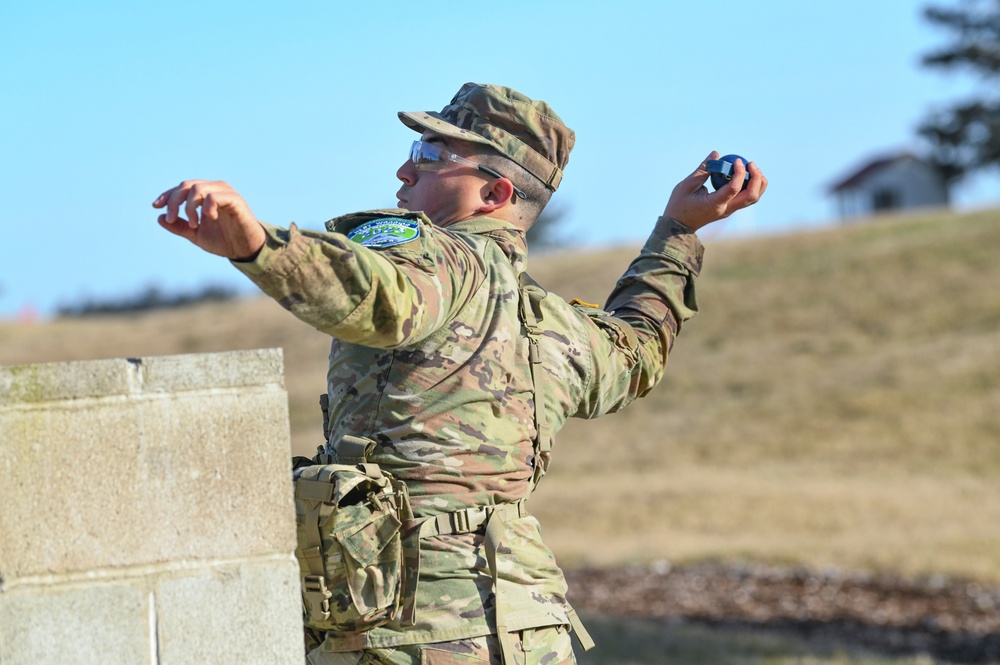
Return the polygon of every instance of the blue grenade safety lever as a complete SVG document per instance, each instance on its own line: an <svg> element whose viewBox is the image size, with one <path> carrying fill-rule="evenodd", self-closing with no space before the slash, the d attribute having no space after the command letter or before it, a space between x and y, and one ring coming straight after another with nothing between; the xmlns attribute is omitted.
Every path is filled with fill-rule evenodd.
<svg viewBox="0 0 1000 665"><path fill-rule="evenodd" d="M732 154L723 157L717 160L707 160L706 169L711 175L711 180L713 188L717 190L726 185L732 178L733 167L737 159L743 162L744 166L748 164L748 160L738 155ZM749 172L746 172L742 189L746 189L750 176Z"/></svg>

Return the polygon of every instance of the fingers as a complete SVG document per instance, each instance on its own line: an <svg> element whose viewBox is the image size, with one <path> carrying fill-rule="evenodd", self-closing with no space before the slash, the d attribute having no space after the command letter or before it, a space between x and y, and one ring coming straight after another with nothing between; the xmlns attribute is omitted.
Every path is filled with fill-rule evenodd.
<svg viewBox="0 0 1000 665"><path fill-rule="evenodd" d="M757 202L766 190L768 183L767 179L755 163L751 162L748 166L751 178L746 191L752 191L753 202Z"/></svg>
<svg viewBox="0 0 1000 665"><path fill-rule="evenodd" d="M677 188L682 192L691 194L703 189L703 185L710 175L707 169L707 161L718 158L719 154L717 151L712 151L687 178L678 183Z"/></svg>
<svg viewBox="0 0 1000 665"><path fill-rule="evenodd" d="M198 209L201 203L202 195L199 193L197 184L189 189L187 197L184 200L184 207L189 227L193 229L198 227L200 222Z"/></svg>
<svg viewBox="0 0 1000 665"><path fill-rule="evenodd" d="M160 216L161 223L170 224L177 220L177 210L175 205L172 210L170 206L171 199L175 197L177 190L183 187L184 183L176 187L162 193L153 201L152 206L155 208L167 208L166 214Z"/></svg>
<svg viewBox="0 0 1000 665"><path fill-rule="evenodd" d="M741 159L735 159L733 165L732 175L725 185L708 195L707 199L721 217L727 216L737 209L733 204L742 194L742 186L745 180L746 168Z"/></svg>
<svg viewBox="0 0 1000 665"><path fill-rule="evenodd" d="M717 160L720 156L720 152L713 150L702 162L696 170L693 175L697 174L698 175L703 174L707 176L709 174L707 168L707 162L711 160Z"/></svg>
<svg viewBox="0 0 1000 665"><path fill-rule="evenodd" d="M176 224L167 221L165 213L158 216L158 224L168 231L174 234L182 237L188 240L193 241L197 233L197 229L192 229L188 224Z"/></svg>
<svg viewBox="0 0 1000 665"><path fill-rule="evenodd" d="M202 202L201 207L202 220L211 220L213 221L218 219L220 207L224 202L220 201L221 196L215 193L208 193Z"/></svg>
<svg viewBox="0 0 1000 665"><path fill-rule="evenodd" d="M755 163L750 162L742 172L749 172L750 178L745 188L734 198L733 203L738 204L739 208L747 207L757 202L766 189L767 185L767 180ZM734 173L734 181L738 178ZM742 176L740 179L742 183Z"/></svg>
<svg viewBox="0 0 1000 665"><path fill-rule="evenodd" d="M181 203L187 200L194 185L200 181L185 181L161 194L154 200L152 204L154 208L166 208L165 214L161 216L162 223L172 224L179 219L178 213Z"/></svg>
<svg viewBox="0 0 1000 665"><path fill-rule="evenodd" d="M710 175L708 168L708 161L719 158L719 153L713 150L699 165L695 170L687 179L693 182L697 182L699 186L703 184L706 181Z"/></svg>
<svg viewBox="0 0 1000 665"><path fill-rule="evenodd" d="M189 228L196 229L202 221L218 219L220 205L230 199L232 191L226 182L215 182L199 180L183 181L177 186L159 195L153 202L153 208L166 208L165 213L162 217L165 224L172 224L179 220L186 223ZM186 219L179 216L182 206Z"/></svg>
<svg viewBox="0 0 1000 665"><path fill-rule="evenodd" d="M758 202L766 189L767 181L760 169L752 162L745 166L741 161L737 160L733 167L733 177L726 185L715 192L708 198L719 197L713 203L718 206L722 217L727 217L738 210L748 207ZM751 175L744 190L743 185L747 171Z"/></svg>

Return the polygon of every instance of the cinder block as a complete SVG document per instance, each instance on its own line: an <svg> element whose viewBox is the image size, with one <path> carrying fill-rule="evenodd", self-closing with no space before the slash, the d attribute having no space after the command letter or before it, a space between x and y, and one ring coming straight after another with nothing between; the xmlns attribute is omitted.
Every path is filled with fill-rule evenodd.
<svg viewBox="0 0 1000 665"><path fill-rule="evenodd" d="M0 594L0 662L4 665L37 665L41 663L84 665L144 665L151 662L151 652L148 594L143 585L124 582L111 582L63 587L19 587ZM209 662L195 659L188 662Z"/></svg>
<svg viewBox="0 0 1000 665"><path fill-rule="evenodd" d="M121 395L130 393L132 366L124 359L65 363L50 363L8 366L0 366L0 408L9 405L42 404L48 402L114 395Z"/></svg>
<svg viewBox="0 0 1000 665"><path fill-rule="evenodd" d="M141 533L142 518L135 514L136 503L130 495L141 468L139 425L133 414L135 407L124 402L81 400L68 407L64 403L50 403L45 409L0 409L0 431L7 433L0 447L0 496L5 496L1 519L4 537L0 539L0 577L8 579L43 573L58 573L104 566L133 552L128 541ZM89 403L90 409L79 408Z"/></svg>
<svg viewBox="0 0 1000 665"><path fill-rule="evenodd" d="M145 530L149 557L162 553L170 559L208 556L222 558L292 551L296 543L286 393L279 389L230 390L209 396L173 397L168 405L152 400L142 405L141 419L145 433L140 476L145 487L136 487L137 501L144 506L142 514L152 521Z"/></svg>
<svg viewBox="0 0 1000 665"><path fill-rule="evenodd" d="M239 663L243 665L300 665L305 660L297 563L290 557L284 560L255 561L194 571L179 577L161 580L157 590L158 640L159 665L189 665L193 663Z"/></svg>
<svg viewBox="0 0 1000 665"><path fill-rule="evenodd" d="M250 386L283 385L282 349L260 349L220 353L110 359L87 361L0 366L0 407L7 405L39 404L67 400L127 395L136 393L173 392Z"/></svg>
<svg viewBox="0 0 1000 665"><path fill-rule="evenodd" d="M131 361L141 375L141 384L144 392L180 392L210 388L235 388L272 385L283 388L283 360L281 349L261 349L221 353L149 357Z"/></svg>
<svg viewBox="0 0 1000 665"><path fill-rule="evenodd" d="M39 372L8 372L0 383L42 376L34 385L51 386L50 373L61 366L69 384L78 384L72 391L52 389L61 399L48 400L22 386L14 392L31 393L30 401L0 404L0 496L5 497L0 517L0 579L157 563L185 559L230 558L291 551L294 547L294 513L289 465L290 451L286 394L281 384L280 351L257 351L148 359L54 364ZM127 365L126 378L112 391L108 362ZM90 399L66 396L84 394L87 377L97 377Z"/></svg>

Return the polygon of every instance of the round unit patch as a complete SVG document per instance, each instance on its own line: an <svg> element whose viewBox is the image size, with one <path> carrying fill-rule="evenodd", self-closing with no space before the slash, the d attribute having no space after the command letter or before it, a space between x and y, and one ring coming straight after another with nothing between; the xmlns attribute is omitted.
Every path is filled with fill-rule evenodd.
<svg viewBox="0 0 1000 665"><path fill-rule="evenodd" d="M350 240L369 248L378 249L389 247L405 243L418 238L420 233L418 224L415 220L393 217L386 217L372 220L359 225L347 235Z"/></svg>

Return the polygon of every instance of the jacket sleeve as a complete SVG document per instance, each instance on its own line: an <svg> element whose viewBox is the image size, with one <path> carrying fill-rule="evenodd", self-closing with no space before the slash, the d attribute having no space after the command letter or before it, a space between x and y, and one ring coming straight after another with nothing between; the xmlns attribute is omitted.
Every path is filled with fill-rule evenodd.
<svg viewBox="0 0 1000 665"><path fill-rule="evenodd" d="M288 230L265 224L267 243L253 262L232 262L268 295L300 319L321 331L344 341L380 348L393 348L419 341L447 323L466 303L484 279L485 273L480 259L469 246L454 236L421 221L419 237L403 244L379 250L373 250L351 241L343 233L300 230L293 223Z"/></svg>
<svg viewBox="0 0 1000 665"><path fill-rule="evenodd" d="M576 416L590 418L618 410L647 393L663 376L668 355L683 322L696 315L695 279L700 272L703 258L703 247L696 235L681 223L662 216L641 251L618 281L607 301L604 310L584 311L595 325L590 327L590 368L582 401Z"/></svg>

